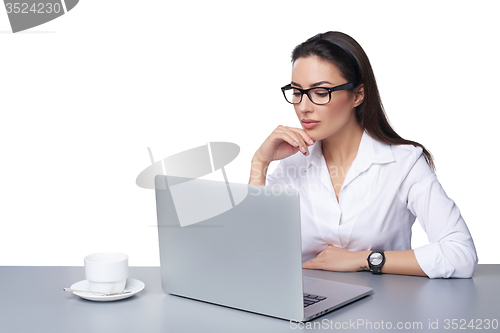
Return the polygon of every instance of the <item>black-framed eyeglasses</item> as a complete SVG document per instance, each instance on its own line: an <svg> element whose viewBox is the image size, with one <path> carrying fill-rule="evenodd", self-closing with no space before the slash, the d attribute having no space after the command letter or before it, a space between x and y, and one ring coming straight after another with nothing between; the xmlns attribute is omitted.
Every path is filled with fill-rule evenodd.
<svg viewBox="0 0 500 333"><path fill-rule="evenodd" d="M331 99L331 93L335 91L355 89L355 84L351 82L334 87L318 87L307 89L301 89L291 86L291 84L281 87L281 89L286 100L288 102L292 104L297 104L301 103L303 95L307 94L311 102L318 105L323 105L329 103Z"/></svg>

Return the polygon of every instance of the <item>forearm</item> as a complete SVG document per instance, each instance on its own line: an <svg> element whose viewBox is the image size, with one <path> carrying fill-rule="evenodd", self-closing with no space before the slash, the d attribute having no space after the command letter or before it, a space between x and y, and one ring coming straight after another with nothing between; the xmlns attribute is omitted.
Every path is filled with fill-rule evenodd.
<svg viewBox="0 0 500 333"><path fill-rule="evenodd" d="M266 180L267 170L269 166L270 165L259 160L254 156L251 163L251 171L250 175L249 184L257 185L261 185L265 186L266 184Z"/></svg>
<svg viewBox="0 0 500 333"><path fill-rule="evenodd" d="M428 277L423 271L417 261L413 250L404 250L400 251L385 251L385 262L382 268L382 273L393 274L407 275L420 276ZM369 270L367 259L371 251L359 251L359 256L361 265L360 268L362 270Z"/></svg>
<svg viewBox="0 0 500 333"><path fill-rule="evenodd" d="M303 264L303 268L310 269L319 269L344 272L353 272L363 270L369 271L368 257L372 251L351 251L330 245L325 249L319 253L317 257ZM385 262L382 268L382 273L421 276L427 276L422 270L419 265L414 254L413 250L405 250L403 251L385 251Z"/></svg>

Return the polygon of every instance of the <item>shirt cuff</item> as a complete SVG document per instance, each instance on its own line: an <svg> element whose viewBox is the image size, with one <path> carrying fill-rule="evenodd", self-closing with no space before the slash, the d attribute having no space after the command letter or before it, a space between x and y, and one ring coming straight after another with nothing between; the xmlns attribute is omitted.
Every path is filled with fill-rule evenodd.
<svg viewBox="0 0 500 333"><path fill-rule="evenodd" d="M429 278L448 278L452 276L455 270L455 269L444 255L442 251L441 247L439 243L433 243L414 249L414 253L417 261L424 273L428 275Z"/></svg>

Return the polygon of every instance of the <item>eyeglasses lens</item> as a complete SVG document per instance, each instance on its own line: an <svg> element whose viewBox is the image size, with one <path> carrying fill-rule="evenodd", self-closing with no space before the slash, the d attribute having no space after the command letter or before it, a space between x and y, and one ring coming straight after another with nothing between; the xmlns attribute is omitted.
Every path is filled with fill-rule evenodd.
<svg viewBox="0 0 500 333"><path fill-rule="evenodd" d="M321 88L317 88L309 90L309 95L312 102L316 104L328 104L330 97L328 90ZM285 90L285 96L288 102L293 104L297 104L301 102L302 94L299 90L293 88Z"/></svg>

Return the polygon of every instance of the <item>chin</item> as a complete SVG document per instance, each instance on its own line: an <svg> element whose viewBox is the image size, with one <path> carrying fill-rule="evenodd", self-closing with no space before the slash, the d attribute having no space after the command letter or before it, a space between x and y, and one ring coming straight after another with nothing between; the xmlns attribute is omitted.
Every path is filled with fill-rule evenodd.
<svg viewBox="0 0 500 333"><path fill-rule="evenodd" d="M303 129L314 141L321 140L321 139L318 135L313 132L315 131L311 131L303 128Z"/></svg>
<svg viewBox="0 0 500 333"><path fill-rule="evenodd" d="M326 138L328 136L323 133L313 130L309 130L305 129L303 130L315 141L322 140Z"/></svg>

